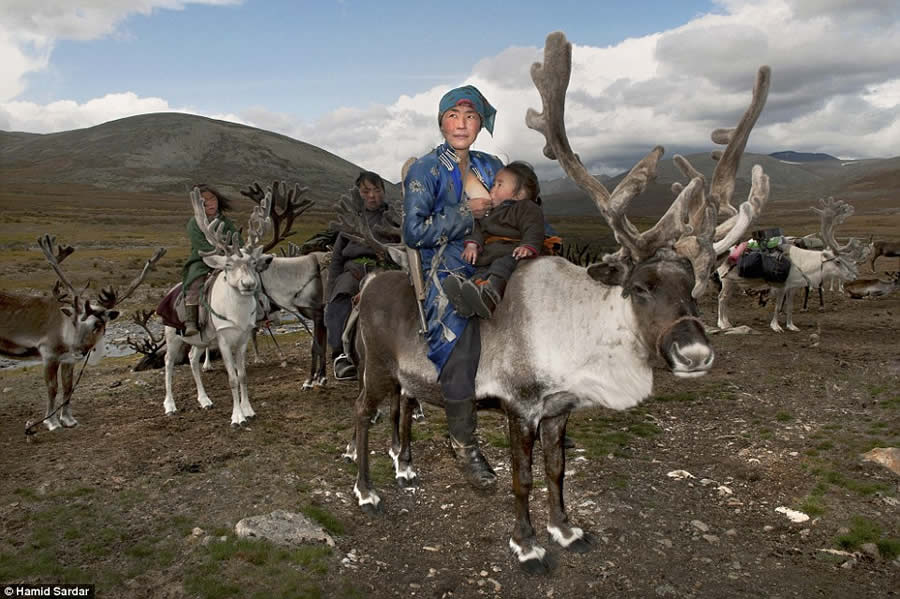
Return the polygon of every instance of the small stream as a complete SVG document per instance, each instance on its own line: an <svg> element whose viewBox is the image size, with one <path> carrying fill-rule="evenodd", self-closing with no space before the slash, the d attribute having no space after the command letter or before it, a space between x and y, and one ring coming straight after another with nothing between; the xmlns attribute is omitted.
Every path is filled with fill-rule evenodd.
<svg viewBox="0 0 900 599"><path fill-rule="evenodd" d="M128 344L128 337L138 340L146 337L146 333L141 327L130 321L114 321L108 327L104 340L106 349L102 357L122 357L137 353ZM306 330L303 324L293 315L285 314L283 318L273 317L272 324L272 334L281 335ZM41 364L41 360L32 358L20 360L0 357L0 371L24 368ZM150 322L149 327L155 336L161 336L165 330L160 322ZM306 327L312 330L312 322L304 319ZM261 330L260 335L268 336L267 332Z"/></svg>

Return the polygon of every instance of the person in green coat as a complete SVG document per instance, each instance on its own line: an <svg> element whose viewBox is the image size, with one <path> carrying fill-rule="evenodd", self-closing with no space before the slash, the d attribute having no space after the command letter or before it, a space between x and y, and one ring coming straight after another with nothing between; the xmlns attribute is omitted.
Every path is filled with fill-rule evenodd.
<svg viewBox="0 0 900 599"><path fill-rule="evenodd" d="M190 218L186 228L191 247L191 252L183 268L183 289L186 311L184 336L188 337L199 333L198 321L199 317L199 306L206 277L213 269L204 262L201 252L208 252L214 249L199 227L194 217ZM229 199L216 189L206 184L195 185L199 190L204 202L204 207L207 218L210 222L217 218L225 225L224 231L229 233L238 231L233 222L223 213L231 208Z"/></svg>

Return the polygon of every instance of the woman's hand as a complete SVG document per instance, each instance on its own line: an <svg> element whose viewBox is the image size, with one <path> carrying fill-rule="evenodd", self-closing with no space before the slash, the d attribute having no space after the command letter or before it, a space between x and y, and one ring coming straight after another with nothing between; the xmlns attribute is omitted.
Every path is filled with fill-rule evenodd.
<svg viewBox="0 0 900 599"><path fill-rule="evenodd" d="M475 218L481 218L488 215L492 205L491 197L479 197L477 198L470 198L468 201L468 206L470 210Z"/></svg>

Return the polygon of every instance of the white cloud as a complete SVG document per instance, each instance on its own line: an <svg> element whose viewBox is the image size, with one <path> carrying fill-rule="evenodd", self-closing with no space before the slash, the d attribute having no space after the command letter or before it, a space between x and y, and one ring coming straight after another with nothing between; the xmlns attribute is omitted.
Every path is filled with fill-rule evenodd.
<svg viewBox="0 0 900 599"><path fill-rule="evenodd" d="M91 40L111 34L124 19L133 14L149 14L158 9L179 10L190 4L224 5L241 3L241 0L83 0L75 3L70 0L3 0L0 4L0 102L14 99L25 89L24 76L29 73L42 70L47 67L55 40Z"/></svg>
<svg viewBox="0 0 900 599"><path fill-rule="evenodd" d="M772 66L773 78L768 104L750 140L748 152L768 152L787 149L828 152L841 157L892 156L900 145L900 61L900 9L894 0L861 3L836 0L720 0L721 13L698 16L678 28L622 42L611 47L591 47L574 38L573 70L567 96L566 125L573 148L593 171L614 171L626 168L657 144L666 146L668 154L711 150L710 130L734 124L748 104L756 70L762 63ZM422 154L441 141L436 118L438 99L450 86L442 84L413 95L404 95L387 105L337 109L315 121L258 107L223 116L208 115L271 130L311 143L396 181L405 158ZM527 108L541 109L540 99L529 77L530 64L541 57L543 48L513 47L475 63L468 77L452 85L475 84L499 110L493 138L483 131L475 147L498 154L506 160L523 159L534 163L542 176L558 176L557 166L542 157L543 138L523 125ZM86 23L88 13L42 11L45 26L22 29L32 38L29 44L0 34L0 53L12 57L11 49L21 52L15 67L0 66L0 82L17 81L15 73L46 66L47 47L57 35L107 35L125 14L161 8L179 8L188 2L146 0L88 4L97 10L116 4L94 23ZM0 100L0 127L40 132L92 125L131 114L161 110L196 112L187 107L171 107L165 100L119 93L85 103L57 102L44 106ZM14 13L8 6L26 7L35 3L17 0L0 10L0 21ZM18 24L37 21L18 15Z"/></svg>

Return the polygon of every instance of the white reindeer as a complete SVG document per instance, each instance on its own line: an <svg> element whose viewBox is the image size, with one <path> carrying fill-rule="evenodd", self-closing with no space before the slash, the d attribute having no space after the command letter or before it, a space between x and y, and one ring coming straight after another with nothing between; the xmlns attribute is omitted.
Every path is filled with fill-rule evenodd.
<svg viewBox="0 0 900 599"><path fill-rule="evenodd" d="M217 343L227 371L233 399L232 426L242 425L255 415L249 399L245 366L246 347L257 320L260 286L259 272L268 266L274 256L263 253L259 241L270 221L268 210L272 204L268 196L253 211L250 220L248 239L243 247L239 247L237 234L230 236L224 233L216 221L208 223L199 189L195 187L190 194L195 220L214 250L203 257L205 264L219 271L209 293L206 323L198 334L187 338L178 335L176 329L166 326L165 333L167 350L165 364L166 393L164 408L166 414L177 412L172 389L172 381L175 362L185 342L192 346L189 360L201 407L209 408L212 404L202 383L200 368L201 353L212 344Z"/></svg>
<svg viewBox="0 0 900 599"><path fill-rule="evenodd" d="M727 303L735 287L762 287L775 289L777 298L770 326L774 332L784 332L779 323L779 313L784 310L787 328L792 331L799 331L792 319L793 292L798 288L817 287L830 278L850 282L858 276L858 263L865 259L866 249L858 239L851 239L846 245L840 246L834 238L833 229L853 213L853 208L845 202L828 197L819 200L820 209L812 208L821 216L822 237L828 249L820 251L804 249L790 245L786 253L792 264L787 278L783 283L774 283L760 279L741 278L738 269L726 262L716 269L723 285L718 297L718 328L729 329L732 325L727 310Z"/></svg>

